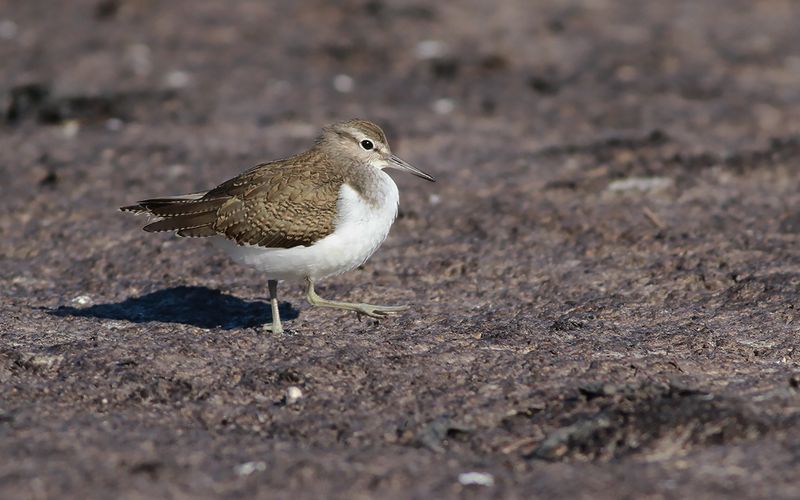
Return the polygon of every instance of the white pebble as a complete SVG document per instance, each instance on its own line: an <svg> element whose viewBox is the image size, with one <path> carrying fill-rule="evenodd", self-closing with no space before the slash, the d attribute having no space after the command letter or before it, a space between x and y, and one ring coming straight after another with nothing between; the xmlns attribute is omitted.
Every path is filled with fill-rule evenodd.
<svg viewBox="0 0 800 500"><path fill-rule="evenodd" d="M480 472L467 472L459 474L458 479L459 483L463 485L476 485L488 487L494 486L495 483L494 478L491 474Z"/></svg>
<svg viewBox="0 0 800 500"><path fill-rule="evenodd" d="M438 40L425 40L418 43L415 48L415 53L418 59L433 59L442 57L446 52L446 47L444 43Z"/></svg>
<svg viewBox="0 0 800 500"><path fill-rule="evenodd" d="M242 476L247 476L252 474L257 471L260 472L266 470L266 464L262 461L250 461L238 465L234 467L234 471L237 475Z"/></svg>
<svg viewBox="0 0 800 500"><path fill-rule="evenodd" d="M629 177L631 178L619 179L608 184L607 191L630 191L634 190L643 191L650 191L663 189L671 187L674 183L673 179L665 177Z"/></svg>
<svg viewBox="0 0 800 500"><path fill-rule="evenodd" d="M434 205L438 205L441 201L441 196L437 194L430 194L429 196L429 200L430 204Z"/></svg>
<svg viewBox="0 0 800 500"><path fill-rule="evenodd" d="M167 174L170 178L177 178L187 173L189 169L186 165L180 164L173 164L168 166L166 170Z"/></svg>
<svg viewBox="0 0 800 500"><path fill-rule="evenodd" d="M88 305L92 303L92 300L90 296L86 295L80 295L72 299L72 302L76 304L84 306L84 305Z"/></svg>
<svg viewBox="0 0 800 500"><path fill-rule="evenodd" d="M455 108L455 103L452 99L446 98L440 98L433 102L432 107L435 113L443 115L451 113Z"/></svg>
<svg viewBox="0 0 800 500"><path fill-rule="evenodd" d="M80 129L80 123L76 120L69 120L64 122L61 128L63 135L67 138L74 138L78 133Z"/></svg>
<svg viewBox="0 0 800 500"><path fill-rule="evenodd" d="M290 405L295 403L303 397L303 393L302 393L301 389L295 386L290 386L286 392L285 400L287 405Z"/></svg>
<svg viewBox="0 0 800 500"><path fill-rule="evenodd" d="M190 75L187 72L179 70L175 70L168 73L166 77L166 82L169 87L174 88L181 88L186 87L189 83L191 79Z"/></svg>
<svg viewBox="0 0 800 500"><path fill-rule="evenodd" d="M348 75L343 74L339 74L334 77L333 81L333 85L336 90L341 93L348 93L353 91L355 83L352 77Z"/></svg>

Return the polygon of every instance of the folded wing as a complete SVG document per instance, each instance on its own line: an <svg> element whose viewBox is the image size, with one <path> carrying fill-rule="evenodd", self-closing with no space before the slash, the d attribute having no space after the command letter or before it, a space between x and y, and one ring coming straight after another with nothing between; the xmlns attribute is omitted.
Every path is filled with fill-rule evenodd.
<svg viewBox="0 0 800 500"><path fill-rule="evenodd" d="M143 200L134 205L122 207L121 210L141 214L149 214L159 219L143 227L148 232L175 231L178 236L193 237L223 236L241 244L272 248L289 248L300 245L307 246L332 233L335 225L337 200L342 181L329 169L315 168L295 157L292 162L286 160L260 165L207 192L171 197Z"/></svg>

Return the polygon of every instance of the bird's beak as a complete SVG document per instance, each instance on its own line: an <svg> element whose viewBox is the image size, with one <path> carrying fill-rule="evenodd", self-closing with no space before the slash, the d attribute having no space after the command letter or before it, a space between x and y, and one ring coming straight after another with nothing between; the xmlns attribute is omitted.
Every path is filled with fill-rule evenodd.
<svg viewBox="0 0 800 500"><path fill-rule="evenodd" d="M394 155L391 155L388 161L388 165L390 168L394 168L412 173L414 175L429 181L435 182L435 178L432 176L420 170Z"/></svg>

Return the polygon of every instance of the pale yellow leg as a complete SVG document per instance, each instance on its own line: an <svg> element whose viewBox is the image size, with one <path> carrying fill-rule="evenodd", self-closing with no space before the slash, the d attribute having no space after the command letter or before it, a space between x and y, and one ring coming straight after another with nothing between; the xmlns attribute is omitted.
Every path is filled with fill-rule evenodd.
<svg viewBox="0 0 800 500"><path fill-rule="evenodd" d="M279 334L284 332L281 322L279 313L277 293L277 280L268 280L268 285L271 305L272 317L272 322L270 325L264 324L262 327L263 330Z"/></svg>
<svg viewBox="0 0 800 500"><path fill-rule="evenodd" d="M354 303L333 301L321 298L315 291L313 282L310 278L306 278L307 286L306 297L308 302L313 306L335 308L353 311L359 314L363 314L375 318L383 318L391 314L407 310L409 306L385 306L362 303Z"/></svg>

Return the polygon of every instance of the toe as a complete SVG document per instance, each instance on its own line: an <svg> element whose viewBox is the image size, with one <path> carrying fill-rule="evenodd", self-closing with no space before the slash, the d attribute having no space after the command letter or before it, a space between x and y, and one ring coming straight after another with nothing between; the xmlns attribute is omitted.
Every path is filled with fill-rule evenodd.
<svg viewBox="0 0 800 500"><path fill-rule="evenodd" d="M263 333L267 333L280 334L284 332L284 329L279 324L278 326L274 325L262 325L261 329Z"/></svg>
<svg viewBox="0 0 800 500"><path fill-rule="evenodd" d="M382 313L391 313L404 311L409 309L409 306L404 305L400 306L376 306L376 310Z"/></svg>

